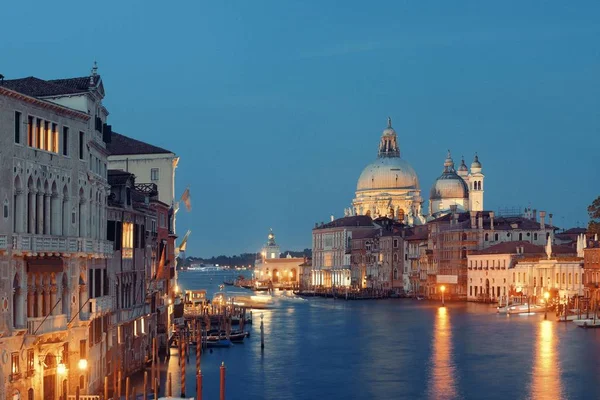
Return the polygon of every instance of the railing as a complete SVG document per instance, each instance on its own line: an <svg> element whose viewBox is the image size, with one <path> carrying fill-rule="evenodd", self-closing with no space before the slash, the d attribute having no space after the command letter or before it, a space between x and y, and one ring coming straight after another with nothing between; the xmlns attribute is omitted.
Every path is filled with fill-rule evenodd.
<svg viewBox="0 0 600 400"><path fill-rule="evenodd" d="M100 297L89 299L89 311L91 314L100 313L104 313L112 311L113 303L113 298L110 296L104 296Z"/></svg>
<svg viewBox="0 0 600 400"><path fill-rule="evenodd" d="M66 314L60 314L60 315L44 317L28 318L27 321L27 329L29 334L34 334L39 335L43 334L57 331L66 330L67 326L67 321Z"/></svg>
<svg viewBox="0 0 600 400"><path fill-rule="evenodd" d="M8 236L6 235L0 235L0 250L4 250L8 249Z"/></svg>
<svg viewBox="0 0 600 400"><path fill-rule="evenodd" d="M101 396L99 395L84 395L80 394L79 397L80 400L100 400ZM69 395L67 396L68 400L75 400L77 396L73 395Z"/></svg>
<svg viewBox="0 0 600 400"><path fill-rule="evenodd" d="M13 234L12 248L16 250L36 252L65 252L74 253L78 252L95 253L100 253L109 256L113 254L113 246L112 242L104 240L73 237L67 237L48 235L22 234ZM2 236L0 236L0 249L2 249ZM6 238L4 235L5 247L7 247Z"/></svg>

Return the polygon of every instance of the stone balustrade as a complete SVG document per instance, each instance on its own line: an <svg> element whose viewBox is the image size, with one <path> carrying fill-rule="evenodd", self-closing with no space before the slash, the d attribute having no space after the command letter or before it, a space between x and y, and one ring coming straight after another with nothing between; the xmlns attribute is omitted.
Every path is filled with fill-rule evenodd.
<svg viewBox="0 0 600 400"><path fill-rule="evenodd" d="M36 253L81 253L94 254L100 257L111 257L114 251L112 242L106 240L74 237L68 237L48 235L24 234L13 234L12 249L18 251ZM0 249L2 249L2 240L0 236Z"/></svg>

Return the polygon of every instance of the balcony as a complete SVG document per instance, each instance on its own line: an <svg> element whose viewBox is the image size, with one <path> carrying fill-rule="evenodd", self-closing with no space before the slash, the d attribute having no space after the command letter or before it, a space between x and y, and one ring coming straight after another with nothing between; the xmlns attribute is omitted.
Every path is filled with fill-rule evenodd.
<svg viewBox="0 0 600 400"><path fill-rule="evenodd" d="M8 248L8 236L6 235L0 235L0 250L7 250Z"/></svg>
<svg viewBox="0 0 600 400"><path fill-rule="evenodd" d="M112 311L113 305L113 298L110 296L103 296L100 297L89 299L89 313L91 314L91 318L95 318L97 315L95 314L104 314Z"/></svg>
<svg viewBox="0 0 600 400"><path fill-rule="evenodd" d="M28 253L81 253L96 254L106 257L111 257L113 253L113 246L112 242L104 240L85 238L44 235L28 234L13 234L12 249ZM0 236L0 249L2 249L2 240Z"/></svg>
<svg viewBox="0 0 600 400"><path fill-rule="evenodd" d="M32 334L39 335L59 331L66 330L67 326L67 319L66 314L60 314L60 315L44 317L28 318L27 321L27 328L28 334L34 335Z"/></svg>

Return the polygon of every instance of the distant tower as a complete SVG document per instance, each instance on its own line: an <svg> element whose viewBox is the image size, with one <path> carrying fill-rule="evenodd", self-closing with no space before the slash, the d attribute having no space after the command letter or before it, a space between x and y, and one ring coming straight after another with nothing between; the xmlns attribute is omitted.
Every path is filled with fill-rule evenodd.
<svg viewBox="0 0 600 400"><path fill-rule="evenodd" d="M477 153L471 166L470 172L468 177L469 189L469 207L470 211L483 211L484 203L484 174L480 171L482 171L482 166L478 158Z"/></svg>
<svg viewBox="0 0 600 400"><path fill-rule="evenodd" d="M266 245L261 249L261 255L263 259L272 259L280 257L280 247L276 244L275 240L275 236L271 227L268 237L268 241Z"/></svg>

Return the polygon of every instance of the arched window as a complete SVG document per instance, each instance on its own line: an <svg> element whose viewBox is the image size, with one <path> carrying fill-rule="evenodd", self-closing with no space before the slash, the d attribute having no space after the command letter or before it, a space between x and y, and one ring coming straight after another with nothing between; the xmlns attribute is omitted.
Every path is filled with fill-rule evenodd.
<svg viewBox="0 0 600 400"><path fill-rule="evenodd" d="M398 272L397 268L394 268L393 276L395 280L398 279Z"/></svg>
<svg viewBox="0 0 600 400"><path fill-rule="evenodd" d="M34 400L34 389L32 388L31 387L28 391L28 400Z"/></svg>
<svg viewBox="0 0 600 400"><path fill-rule="evenodd" d="M393 256L393 260L394 262L398 261L398 254L396 253L395 252Z"/></svg>
<svg viewBox="0 0 600 400"><path fill-rule="evenodd" d="M489 233L485 233L484 239L485 241L489 241Z"/></svg>
<svg viewBox="0 0 600 400"><path fill-rule="evenodd" d="M497 241L499 240L499 236L498 233L495 233L494 236L494 240Z"/></svg>
<svg viewBox="0 0 600 400"><path fill-rule="evenodd" d="M399 208L397 212L397 218L399 221L403 221L405 217L405 213L403 209L401 208Z"/></svg>
<svg viewBox="0 0 600 400"><path fill-rule="evenodd" d="M568 284L571 285L572 283L572 275L570 272L568 275Z"/></svg>

